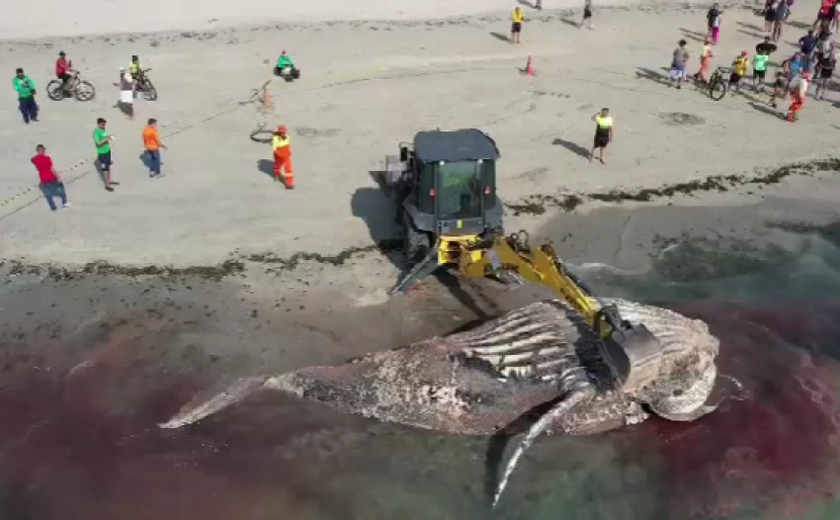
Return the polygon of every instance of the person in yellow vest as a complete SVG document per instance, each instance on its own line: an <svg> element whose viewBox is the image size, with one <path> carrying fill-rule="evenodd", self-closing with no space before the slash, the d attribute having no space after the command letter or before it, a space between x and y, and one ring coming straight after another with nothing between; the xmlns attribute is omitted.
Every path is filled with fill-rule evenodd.
<svg viewBox="0 0 840 520"><path fill-rule="evenodd" d="M514 8L512 15L511 42L516 43L520 43L520 36L522 24L524 21L524 13L520 6Z"/></svg>
<svg viewBox="0 0 840 520"><path fill-rule="evenodd" d="M594 145L589 160L591 163L595 156L596 149L600 149L600 154L599 159L602 164L606 164L604 158L605 149L609 143L613 140L613 130L614 126L612 117L609 114L609 108L603 108L601 111L592 116L592 120L596 122L596 131L594 139Z"/></svg>
<svg viewBox="0 0 840 520"><path fill-rule="evenodd" d="M293 170L291 156L290 139L287 133L287 128L281 125L276 130L272 142L274 158L274 166L273 168L275 180L281 181L281 170L285 170L282 176L282 180L287 189L294 189L294 183Z"/></svg>

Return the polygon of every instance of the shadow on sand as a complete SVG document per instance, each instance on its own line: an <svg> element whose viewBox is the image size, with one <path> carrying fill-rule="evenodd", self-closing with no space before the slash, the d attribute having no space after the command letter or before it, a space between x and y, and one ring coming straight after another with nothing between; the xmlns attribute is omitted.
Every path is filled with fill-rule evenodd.
<svg viewBox="0 0 840 520"><path fill-rule="evenodd" d="M567 141L559 138L555 138L552 142L553 145L561 146L572 152L577 155L586 159L590 159L590 152L584 147L570 141Z"/></svg>
<svg viewBox="0 0 840 520"><path fill-rule="evenodd" d="M692 40L700 42L704 42L706 35L707 34L696 31L690 30L684 28L680 28L680 31L683 33L684 37L688 38Z"/></svg>
<svg viewBox="0 0 840 520"><path fill-rule="evenodd" d="M785 118L784 113L770 107L751 101L747 104L755 110L774 117L775 118L784 120Z"/></svg>
<svg viewBox="0 0 840 520"><path fill-rule="evenodd" d="M274 164L272 160L264 159L259 159L257 162L257 167L260 172L268 176L273 179L274 175L273 168Z"/></svg>
<svg viewBox="0 0 840 520"><path fill-rule="evenodd" d="M650 69L639 67L636 72L636 79L644 79L665 85L669 85L671 84L667 75L656 71L652 69ZM662 70L668 70L663 68Z"/></svg>
<svg viewBox="0 0 840 520"><path fill-rule="evenodd" d="M511 43L512 41L509 36L503 34L498 32L492 31L489 34L499 40L507 43Z"/></svg>

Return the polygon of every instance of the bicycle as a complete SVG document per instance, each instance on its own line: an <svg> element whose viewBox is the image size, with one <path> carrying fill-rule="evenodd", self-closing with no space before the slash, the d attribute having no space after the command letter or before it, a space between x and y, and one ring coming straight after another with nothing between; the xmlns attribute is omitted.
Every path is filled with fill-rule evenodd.
<svg viewBox="0 0 840 520"><path fill-rule="evenodd" d="M724 79L724 74L732 74L732 69L728 67L717 67L715 71L711 75L708 86L710 98L716 101L721 100L726 95L729 82L728 76Z"/></svg>
<svg viewBox="0 0 840 520"><path fill-rule="evenodd" d="M55 79L49 82L46 88L46 91L49 98L56 101L62 100L68 97L75 97L76 100L84 102L92 100L95 96L95 89L91 83L81 79L80 73L75 71L70 79L67 89L63 88L63 81L59 79Z"/></svg>
<svg viewBox="0 0 840 520"><path fill-rule="evenodd" d="M153 69L145 69L137 72L136 78L135 91L142 93L147 101L153 101L157 100L158 96L155 86L153 84L146 74Z"/></svg>

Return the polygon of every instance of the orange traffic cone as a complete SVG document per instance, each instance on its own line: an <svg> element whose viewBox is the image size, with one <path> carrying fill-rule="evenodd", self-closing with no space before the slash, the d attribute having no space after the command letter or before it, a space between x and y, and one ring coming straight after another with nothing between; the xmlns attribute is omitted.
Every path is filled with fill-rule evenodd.
<svg viewBox="0 0 840 520"><path fill-rule="evenodd" d="M533 76L534 74L532 63L532 59L530 55L527 60L526 69L526 75L529 76Z"/></svg>

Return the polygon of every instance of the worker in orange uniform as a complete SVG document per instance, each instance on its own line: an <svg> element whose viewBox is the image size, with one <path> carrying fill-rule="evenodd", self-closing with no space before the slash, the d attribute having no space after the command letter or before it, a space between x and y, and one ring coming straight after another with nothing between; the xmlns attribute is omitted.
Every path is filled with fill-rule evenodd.
<svg viewBox="0 0 840 520"><path fill-rule="evenodd" d="M281 168L286 171L282 174L284 183L287 189L294 189L293 166L292 168L290 141L286 127L281 125L276 130L272 142L274 157L274 168L273 168L275 179L281 181Z"/></svg>

